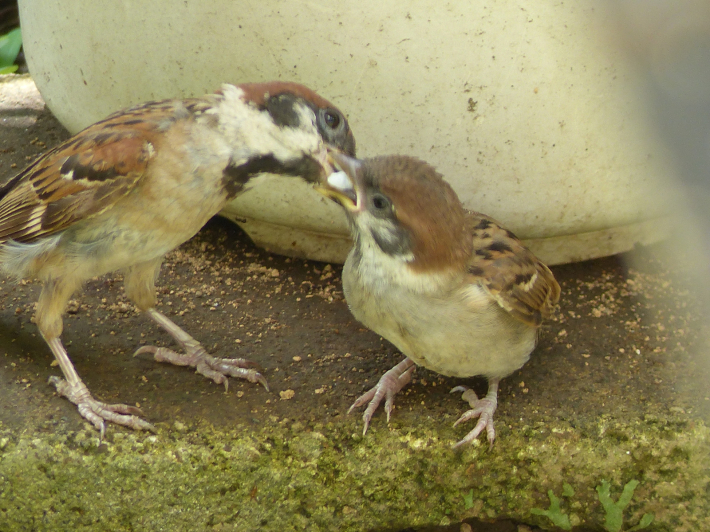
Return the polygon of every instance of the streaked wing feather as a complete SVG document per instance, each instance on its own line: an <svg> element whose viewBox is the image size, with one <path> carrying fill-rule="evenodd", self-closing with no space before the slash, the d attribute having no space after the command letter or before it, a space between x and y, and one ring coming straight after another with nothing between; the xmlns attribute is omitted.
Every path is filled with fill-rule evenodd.
<svg viewBox="0 0 710 532"><path fill-rule="evenodd" d="M559 300L560 288L551 271L541 262L509 231L505 229L493 219L481 214L470 212L468 219L474 244L474 250L467 266L471 283L479 283L486 288L498 303L503 308L516 318L532 326L539 326L543 318L548 317Z"/></svg>
<svg viewBox="0 0 710 532"><path fill-rule="evenodd" d="M189 114L181 101L167 101L147 104L113 115L81 132L46 154L0 188L0 243L10 240L28 243L65 229L78 221L98 214L109 208L132 190L144 174L155 151L155 139L168 123Z"/></svg>

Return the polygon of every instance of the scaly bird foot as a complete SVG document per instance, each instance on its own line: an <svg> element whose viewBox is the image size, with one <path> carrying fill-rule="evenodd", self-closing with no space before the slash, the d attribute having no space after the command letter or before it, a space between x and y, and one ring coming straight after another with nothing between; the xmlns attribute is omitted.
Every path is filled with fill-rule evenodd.
<svg viewBox="0 0 710 532"><path fill-rule="evenodd" d="M77 406L79 413L100 431L100 439L103 439L105 431L105 420L137 430L145 430L156 432L155 426L140 418L143 414L139 408L123 404L106 404L94 399L82 381L72 386L65 380L59 377L53 376L49 378L49 383L55 386L58 394L65 397Z"/></svg>
<svg viewBox="0 0 710 532"><path fill-rule="evenodd" d="M495 439L495 431L493 417L497 407L497 384L494 388L491 383L488 394L480 400L473 390L463 386L458 386L452 389L450 393L463 392L462 398L467 401L472 408L463 414L454 424L454 427L461 423L479 417L478 421L473 430L468 433L465 437L454 445L453 448L457 448L473 441L485 430L487 435L487 439L491 448Z"/></svg>
<svg viewBox="0 0 710 532"><path fill-rule="evenodd" d="M348 412L365 404L369 401L369 404L363 415L364 426L363 431L363 437L366 433L372 416L381 402L386 397L385 408L388 423L393 409L394 396L407 384L411 381L412 375L415 368L414 362L407 358L385 373L378 382L377 385L361 396L353 403Z"/></svg>
<svg viewBox="0 0 710 532"><path fill-rule="evenodd" d="M269 391L267 382L263 375L254 369L256 364L247 360L238 358L234 359L218 358L208 355L200 345L196 344L188 347L188 354L181 354L164 347L144 346L135 351L134 356L144 353L151 353L157 362L166 362L176 365L194 367L198 373L212 380L218 384L223 384L228 391L228 376L245 379L253 383L260 383Z"/></svg>
<svg viewBox="0 0 710 532"><path fill-rule="evenodd" d="M258 365L244 359L226 359L213 357L206 352L199 342L192 337L171 320L154 308L146 310L147 315L167 331L182 348L186 354L180 354L167 348L149 346L141 347L135 352L134 356L144 353L151 353L156 361L167 362L177 365L194 367L198 373L213 380L216 384L224 384L226 392L228 388L228 376L245 379L253 383L259 383L269 390L266 379L257 371L253 368Z"/></svg>

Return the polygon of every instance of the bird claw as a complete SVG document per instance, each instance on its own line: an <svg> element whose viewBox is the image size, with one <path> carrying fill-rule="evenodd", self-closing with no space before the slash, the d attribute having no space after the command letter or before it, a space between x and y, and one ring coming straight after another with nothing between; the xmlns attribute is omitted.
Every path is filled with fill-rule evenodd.
<svg viewBox="0 0 710 532"><path fill-rule="evenodd" d="M139 417L145 415L138 407L122 404L108 404L95 400L91 395L84 383L80 381L74 385L59 377L51 376L48 382L56 388L58 394L65 397L77 406L79 413L100 431L100 441L102 441L105 434L105 420L137 430L145 430L156 433L156 427Z"/></svg>
<svg viewBox="0 0 710 532"><path fill-rule="evenodd" d="M479 399L473 390L463 386L458 386L450 391L453 392L463 392L462 398L468 401L472 409L466 412L454 423L454 427L461 423L468 421L477 417L479 418L477 423L473 430L468 433L465 437L453 446L454 449L458 448L477 439L485 428L489 444L489 448L492 448L495 437L495 431L493 417L495 411L497 407L497 401L495 397L486 396L485 398Z"/></svg>
<svg viewBox="0 0 710 532"><path fill-rule="evenodd" d="M454 450L464 445L475 441L485 428L487 437L490 450L492 448L495 438L495 430L492 416L485 414L481 414L478 422L472 431L471 431L460 441L453 445ZM465 421L477 416L474 415L466 416L467 412L453 425L455 426L460 422Z"/></svg>
<svg viewBox="0 0 710 532"><path fill-rule="evenodd" d="M194 367L196 372L214 381L225 386L225 392L228 391L228 377L240 378L263 385L265 389L269 391L268 383L261 373L253 368L258 367L256 363L243 359L216 358L206 353L200 345L194 349L190 349L188 354L181 354L164 347L144 346L135 351L134 356L146 353L152 354L155 361L169 363L180 366L187 366Z"/></svg>
<svg viewBox="0 0 710 532"><path fill-rule="evenodd" d="M363 432L363 436L366 434L372 417L383 398L385 398L385 410L388 424L394 407L394 396L407 384L411 381L412 375L415 368L414 363L407 359L405 360L385 373L374 387L369 390L355 401L348 410L348 414L355 409L367 403L369 403L362 417L364 423Z"/></svg>

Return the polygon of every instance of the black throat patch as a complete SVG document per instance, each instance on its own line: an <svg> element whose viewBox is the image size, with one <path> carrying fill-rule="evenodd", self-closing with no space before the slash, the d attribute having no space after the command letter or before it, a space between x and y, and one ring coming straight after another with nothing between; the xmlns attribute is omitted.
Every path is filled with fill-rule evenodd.
<svg viewBox="0 0 710 532"><path fill-rule="evenodd" d="M388 228L387 235L374 229L370 230L373 239L379 248L386 254L392 256L404 255L411 252L411 239L407 231L401 228Z"/></svg>
<svg viewBox="0 0 710 532"><path fill-rule="evenodd" d="M230 163L223 171L222 184L227 193L227 197L231 200L241 192L251 178L263 173L269 173L301 177L310 182L316 182L321 172L321 165L310 156L304 156L300 158L286 161L282 161L270 154L253 157L241 164Z"/></svg>

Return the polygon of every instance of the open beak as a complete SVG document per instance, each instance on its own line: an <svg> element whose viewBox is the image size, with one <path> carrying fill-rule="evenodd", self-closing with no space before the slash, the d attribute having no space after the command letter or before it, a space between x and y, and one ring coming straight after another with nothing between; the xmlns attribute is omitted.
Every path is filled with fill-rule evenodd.
<svg viewBox="0 0 710 532"><path fill-rule="evenodd" d="M358 212L363 204L363 199L362 186L360 186L360 178L358 170L362 164L359 160L348 156L336 150L328 149L328 162L333 166L333 172L329 175L323 178L320 183L315 186L316 190L325 196L335 201L345 208L348 212Z"/></svg>

